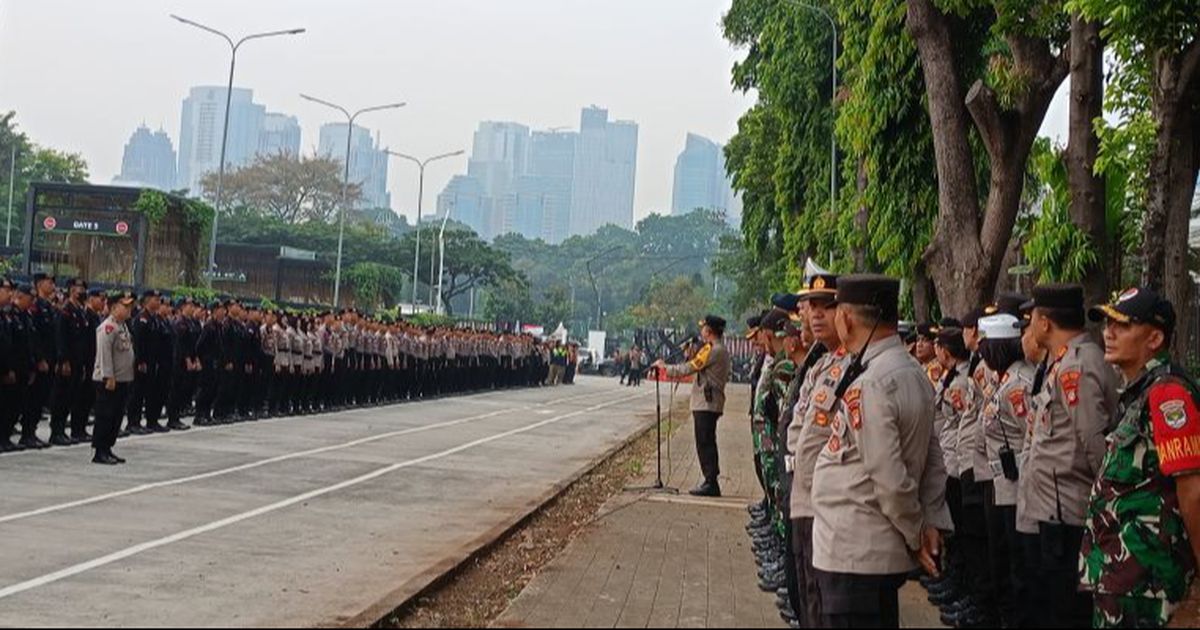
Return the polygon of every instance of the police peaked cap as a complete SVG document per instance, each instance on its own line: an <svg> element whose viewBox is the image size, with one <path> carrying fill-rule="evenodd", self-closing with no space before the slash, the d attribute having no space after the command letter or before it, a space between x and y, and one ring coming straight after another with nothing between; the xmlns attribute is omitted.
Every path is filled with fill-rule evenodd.
<svg viewBox="0 0 1200 630"><path fill-rule="evenodd" d="M900 284L899 280L887 276L875 274L853 274L839 277L836 298L837 303L873 307L877 309L880 320L894 322L899 320L898 312Z"/></svg>

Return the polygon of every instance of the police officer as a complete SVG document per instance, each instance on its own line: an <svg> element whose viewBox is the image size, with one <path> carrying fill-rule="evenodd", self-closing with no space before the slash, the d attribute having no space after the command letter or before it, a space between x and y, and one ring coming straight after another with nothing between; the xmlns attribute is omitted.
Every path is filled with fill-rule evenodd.
<svg viewBox="0 0 1200 630"><path fill-rule="evenodd" d="M1025 555L1038 561L1026 567L1032 601L1024 606L1038 612L1037 626L1078 627L1091 623L1092 603L1088 594L1079 593L1078 557L1084 531L1089 493L1100 471L1106 448L1105 437L1115 418L1119 385L1114 371L1105 363L1103 350L1086 333L1082 286L1057 284L1034 287L1029 325L1037 342L1048 351L1049 362L1042 389L1035 399L1036 414L1026 464L1019 481L1018 530L1031 537L1023 537L1023 543L1037 545Z"/></svg>
<svg viewBox="0 0 1200 630"><path fill-rule="evenodd" d="M93 438L94 457L93 463L105 465L118 465L126 462L114 454L112 449L117 440L121 418L126 409L126 398L132 383L135 379L135 361L132 335L127 325L135 296L127 292L110 298L109 303L110 314L96 330L97 344L97 358L92 377L96 390L96 422Z"/></svg>
<svg viewBox="0 0 1200 630"><path fill-rule="evenodd" d="M209 305L210 317L203 325L198 338L196 351L201 363L198 392L196 398L196 411L194 425L203 427L214 425L214 408L218 395L220 375L225 369L225 351L222 344L227 316L226 305L220 301L214 301Z"/></svg>
<svg viewBox="0 0 1200 630"><path fill-rule="evenodd" d="M1172 612L1186 594L1200 553L1200 437L1200 390L1185 370L1171 361L1168 351L1177 320L1172 304L1148 288L1133 288L1122 293L1113 303L1093 308L1088 314L1093 321L1104 320L1104 359L1119 370L1124 382L1116 415L1116 427L1107 439L1107 450L1090 496L1087 511L1087 527L1081 550L1082 583L1094 596L1093 627L1163 627L1170 619Z"/></svg>
<svg viewBox="0 0 1200 630"><path fill-rule="evenodd" d="M721 493L719 483L719 455L716 432L717 422L724 411L725 389L731 370L731 358L723 342L726 320L714 315L708 315L700 322L702 338L705 344L690 361L683 364L669 366L661 359L655 362L655 366L671 377L694 375L690 401L695 427L697 451L704 480L702 484L691 491L691 495L700 496L719 497Z"/></svg>
<svg viewBox="0 0 1200 630"><path fill-rule="evenodd" d="M17 307L16 298L18 287L6 277L0 280L0 351L0 406L0 454L25 450L24 446L12 442L13 432L24 408L23 403L28 395L28 388L35 364L29 329L24 313ZM25 289L30 295L32 290Z"/></svg>
<svg viewBox="0 0 1200 630"><path fill-rule="evenodd" d="M200 368L200 361L196 352L199 339L200 327L195 315L196 305L191 297L182 297L175 300L176 316L168 323L172 330L172 347L170 392L167 403L167 428L172 431L185 431L191 428L180 420L195 392L195 380Z"/></svg>
<svg viewBox="0 0 1200 630"><path fill-rule="evenodd" d="M135 359L135 378L126 397L127 402L126 419L126 433L132 435L142 435L155 432L155 428L142 426L142 421L147 399L155 382L160 355L157 313L161 300L160 294L154 290L146 290L142 295L140 308L129 324L130 332L132 336Z"/></svg>
<svg viewBox="0 0 1200 630"><path fill-rule="evenodd" d="M101 288L88 289L84 312L87 323L88 334L84 337L86 345L82 359L82 377L77 383L79 388L76 392L70 420L71 438L77 444L92 442L92 437L86 429L93 410L96 392L90 377L94 370L97 350L95 331L107 316L107 295Z"/></svg>
<svg viewBox="0 0 1200 630"><path fill-rule="evenodd" d="M42 449L51 446L37 437L37 429L48 401L54 376L54 363L57 353L55 338L55 324L56 312L52 302L56 292L55 279L53 275L39 273L34 276L32 290L19 291L18 302L24 311L34 355L34 369L25 400L22 415L22 431L21 444L27 448Z"/></svg>
<svg viewBox="0 0 1200 630"><path fill-rule="evenodd" d="M77 442L68 436L68 419L74 413L85 414L82 419L86 427L86 415L91 409L81 407L79 403L84 396L81 390L85 387L91 390L90 372L85 371L91 364L89 353L95 342L95 327L91 326L86 311L85 302L88 286L81 278L67 281L68 297L55 320L55 377L52 399L50 444L56 446L71 446ZM73 418L73 424L77 425L81 418Z"/></svg>
<svg viewBox="0 0 1200 630"><path fill-rule="evenodd" d="M807 304L807 322L817 343L796 375L803 380L792 411L793 417L787 436L792 473L789 509L792 526L790 548L797 581L792 603L796 618L794 626L817 627L822 623L819 591L812 565L812 533L813 529L812 480L818 455L830 438L836 400L835 390L849 362L848 354L842 344L835 325L837 275L821 274L812 277L802 297Z"/></svg>
<svg viewBox="0 0 1200 630"><path fill-rule="evenodd" d="M814 513L813 566L820 591L823 627L899 627L898 591L910 572L919 566L937 575L941 529L949 528L943 493L945 473L930 420L933 414L933 393L922 368L908 353L897 333L899 281L882 276L854 275L839 278L836 296L838 307L835 319L841 340L856 355L834 392L838 402L831 424L831 434L814 467L812 495Z"/></svg>

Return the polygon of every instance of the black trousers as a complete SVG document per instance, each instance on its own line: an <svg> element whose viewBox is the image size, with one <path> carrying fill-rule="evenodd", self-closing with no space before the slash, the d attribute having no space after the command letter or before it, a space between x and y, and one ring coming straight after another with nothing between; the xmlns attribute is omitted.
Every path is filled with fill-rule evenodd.
<svg viewBox="0 0 1200 630"><path fill-rule="evenodd" d="M188 371L184 365L176 365L172 372L170 395L167 402L166 416L169 423L179 422L182 414L192 399L195 388L196 372Z"/></svg>
<svg viewBox="0 0 1200 630"><path fill-rule="evenodd" d="M27 375L17 374L15 384L0 384L0 443L11 442L12 435L22 411L21 402L27 394L23 384L27 382Z"/></svg>
<svg viewBox="0 0 1200 630"><path fill-rule="evenodd" d="M34 381L27 389L28 397L23 408L22 423L22 439L31 439L36 437L37 427L41 420L43 411L50 395L53 375L49 372L35 372Z"/></svg>
<svg viewBox="0 0 1200 630"><path fill-rule="evenodd" d="M1053 523L1041 522L1037 539L1037 564L1027 574L1033 578L1027 589L1039 596L1035 625L1039 627L1063 628L1068 627L1087 627L1091 624L1093 607L1091 593L1079 592L1078 561L1084 528Z"/></svg>
<svg viewBox="0 0 1200 630"><path fill-rule="evenodd" d="M990 615L996 613L996 595L990 567L988 528L985 507L984 482L975 482L972 474L964 473L961 479L962 491L961 525L956 524L956 536L959 540L963 563L965 586L973 597L980 610Z"/></svg>
<svg viewBox="0 0 1200 630"><path fill-rule="evenodd" d="M899 628L899 614L898 591L908 578L905 574L889 575L864 575L826 572L819 569L814 569L821 595L822 615L821 628Z"/></svg>
<svg viewBox="0 0 1200 630"><path fill-rule="evenodd" d="M70 376L64 376L60 373L55 376L51 398L51 432L53 436L67 435L68 420L76 409L82 391L88 391L92 390L90 373L85 376L81 364L70 362Z"/></svg>
<svg viewBox="0 0 1200 630"><path fill-rule="evenodd" d="M154 373L148 389L145 394L144 408L147 425L158 424L163 415L163 411L168 399L171 390L172 368L169 362L158 366Z"/></svg>
<svg viewBox="0 0 1200 630"><path fill-rule="evenodd" d="M96 400L95 405L96 422L93 433L93 447L100 453L109 453L116 442L120 427L122 417L126 409L130 387L129 383L118 383L114 391L108 391L103 383L98 382L94 383Z"/></svg>
<svg viewBox="0 0 1200 630"><path fill-rule="evenodd" d="M1017 615L1013 583L1013 560L1021 556L1010 543L1015 537L1015 506L995 506L995 491L993 482L988 481L983 483L985 499L984 507L987 530L988 562L994 594L995 610L1007 625L1011 625L1011 620Z"/></svg>
<svg viewBox="0 0 1200 630"><path fill-rule="evenodd" d="M801 608L795 611L802 627L817 628L823 624L820 589L812 563L813 553L813 532L814 520L811 516L792 520L791 531L791 546L797 577L797 590Z"/></svg>
<svg viewBox="0 0 1200 630"><path fill-rule="evenodd" d="M147 393L154 378L155 366L148 364L145 372L137 371L126 395L126 417L127 427L141 427L143 414Z"/></svg>
<svg viewBox="0 0 1200 630"><path fill-rule="evenodd" d="M696 447L701 469L706 483L718 483L720 473L719 460L719 453L717 441L717 424L721 414L717 412L705 411L693 411Z"/></svg>
<svg viewBox="0 0 1200 630"><path fill-rule="evenodd" d="M789 548L794 538L793 525L790 507L790 496L793 477L793 473L787 473L785 466L782 461L779 470L783 477L780 492L779 508L782 513L784 529L783 540L785 549ZM799 576L799 570L795 561L787 561L789 557L785 555L784 570L789 599L793 612L797 613L798 619L803 613L804 607L803 594L800 587Z"/></svg>
<svg viewBox="0 0 1200 630"><path fill-rule="evenodd" d="M214 405L217 397L218 377L218 369L210 366L205 366L199 376L198 383L198 392L196 398L196 413L194 418L198 421L211 419Z"/></svg>

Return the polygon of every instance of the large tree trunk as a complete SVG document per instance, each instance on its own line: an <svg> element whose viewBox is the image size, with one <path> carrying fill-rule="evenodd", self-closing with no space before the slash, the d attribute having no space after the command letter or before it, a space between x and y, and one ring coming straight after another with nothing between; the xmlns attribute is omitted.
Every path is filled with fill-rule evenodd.
<svg viewBox="0 0 1200 630"><path fill-rule="evenodd" d="M869 206L864 202L860 202L854 217L854 225L858 234L862 235L869 240L868 232L869 228ZM865 159L860 159L858 164L856 181L857 189L861 200L868 184L868 173ZM869 248L869 242L865 242L854 254L855 272L862 273L868 271L866 253Z"/></svg>
<svg viewBox="0 0 1200 630"><path fill-rule="evenodd" d="M1188 334L1193 316L1190 300L1194 285L1190 272L1188 243L1191 200L1194 192L1197 173L1197 135L1200 131L1196 101L1200 96L1200 81L1196 77L1200 63L1200 42L1195 42L1179 57L1161 54L1155 58L1155 79L1152 89L1152 113L1158 124L1155 149L1151 158L1142 250L1144 284L1160 290L1174 305L1178 316L1177 331L1172 347L1174 356L1181 360L1186 359L1190 353Z"/></svg>
<svg viewBox="0 0 1200 630"><path fill-rule="evenodd" d="M1103 46L1100 36L1101 23L1084 20L1078 16L1071 16L1071 33L1069 137L1066 160L1070 198L1069 212L1072 222L1090 237L1097 261L1084 278L1085 299L1088 304L1097 304L1107 301L1110 290L1110 280L1119 270L1110 269L1110 247L1106 216L1106 196L1104 179L1096 174L1094 169L1099 150L1099 140L1092 123L1102 116L1103 86Z"/></svg>
<svg viewBox="0 0 1200 630"><path fill-rule="evenodd" d="M933 288L923 264L918 264L912 275L912 293L914 316L916 322L922 323L931 321Z"/></svg>
<svg viewBox="0 0 1200 630"><path fill-rule="evenodd" d="M976 81L964 98L956 66L948 19L933 6L931 0L908 0L908 27L916 42L924 73L938 169L939 209L934 236L924 260L937 289L943 311L956 317L991 300L1019 210L1026 166L1033 143L1053 96L1068 73L1067 52L1052 54L1048 41L1015 33L1005 37L1013 59L1014 71L1028 78L1030 84L1011 109L1002 108L995 93L981 81ZM990 171L988 196L982 216L979 212L973 159L968 140L969 122L973 121L988 154Z"/></svg>
<svg viewBox="0 0 1200 630"><path fill-rule="evenodd" d="M979 238L979 207L973 155L968 138L971 121L963 103L964 92L955 62L955 54L947 17L934 7L931 0L909 0L907 7L907 27L916 42L924 76L937 168L939 210L932 239L923 257L925 266L934 282L943 312L957 317L986 300L991 281L980 262L985 257Z"/></svg>

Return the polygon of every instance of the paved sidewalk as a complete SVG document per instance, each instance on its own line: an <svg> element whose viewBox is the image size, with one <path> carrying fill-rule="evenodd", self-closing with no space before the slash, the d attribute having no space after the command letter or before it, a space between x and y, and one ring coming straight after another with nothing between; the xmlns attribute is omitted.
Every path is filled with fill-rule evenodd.
<svg viewBox="0 0 1200 630"><path fill-rule="evenodd" d="M731 387L726 415L719 424L718 439L721 453L723 498L714 500L690 498L685 492L700 481L691 419L686 410L687 390L677 392L674 421L680 425L670 442L671 460L664 459L664 477L668 485L680 489L681 495L628 493L612 498L589 527L523 591L493 625L497 627L772 627L785 628L774 605L774 595L758 590L756 568L744 528L747 518L745 506L761 495L750 455L752 448L747 416L749 389L745 386ZM937 611L925 601L924 590L912 582L901 593L903 626L912 627L939 626ZM653 484L655 460L649 460L647 475L636 484ZM668 408L668 391L663 389L663 410Z"/></svg>

